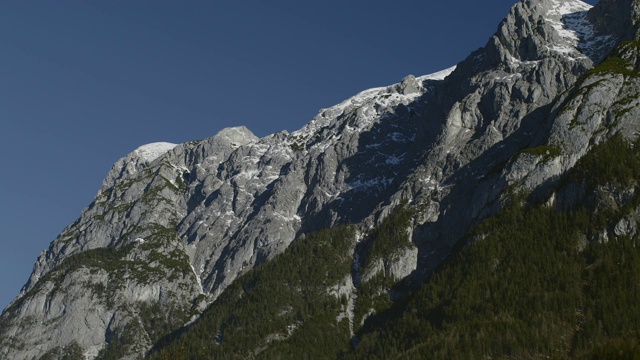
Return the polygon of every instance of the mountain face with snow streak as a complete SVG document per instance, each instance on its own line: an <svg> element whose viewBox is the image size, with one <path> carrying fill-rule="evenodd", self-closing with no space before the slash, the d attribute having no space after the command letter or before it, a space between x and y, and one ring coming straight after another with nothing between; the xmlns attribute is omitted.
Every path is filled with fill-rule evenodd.
<svg viewBox="0 0 640 360"><path fill-rule="evenodd" d="M230 128L202 141L179 144L158 143L142 146L114 164L95 198L76 222L68 226L38 259L26 286L0 317L0 358L25 359L69 356L132 359L144 356L169 330L176 330L198 319L205 309L215 307L217 298L239 277L285 251L296 238L342 224L355 224L361 236L380 223L403 203L417 213L410 227L411 243L389 260L368 268L365 274L357 269L338 289L350 303L355 301L359 286L383 272L398 281L424 282L474 224L498 212L513 190L547 192L594 145L618 133L633 139L638 135L638 79L624 71L594 71L612 58L622 59L636 71L638 62L637 42L638 1L602 1L594 8L578 0L526 0L516 3L488 43L452 69L420 77L408 76L398 84L364 91L339 104L323 110L303 128L291 133L283 131L259 139L244 127ZM348 257L360 258L362 248L354 245ZM353 311L344 314L353 323ZM546 153L539 149L559 149Z"/></svg>

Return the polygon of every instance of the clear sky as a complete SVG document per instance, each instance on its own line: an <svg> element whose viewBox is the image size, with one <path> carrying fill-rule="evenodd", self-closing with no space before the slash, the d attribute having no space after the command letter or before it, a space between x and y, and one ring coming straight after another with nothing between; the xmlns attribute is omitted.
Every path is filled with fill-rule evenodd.
<svg viewBox="0 0 640 360"><path fill-rule="evenodd" d="M31 272L34 261L65 226L73 222L92 200L112 164L142 144L163 141L178 143L210 137L226 126L245 125L260 137L284 129L294 131L313 118L318 110L335 104L364 89L396 83L408 74L423 75L450 67L487 42L516 0L393 0L211 0L93 0L5 0L0 3L0 151L2 158L0 177L0 310L17 295Z"/></svg>

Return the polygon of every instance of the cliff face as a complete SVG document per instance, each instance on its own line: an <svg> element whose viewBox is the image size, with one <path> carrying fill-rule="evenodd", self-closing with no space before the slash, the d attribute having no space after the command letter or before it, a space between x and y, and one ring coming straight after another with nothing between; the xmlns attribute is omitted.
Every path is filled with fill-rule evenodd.
<svg viewBox="0 0 640 360"><path fill-rule="evenodd" d="M637 1L603 1L593 8L579 1L526 0L516 4L487 44L452 69L421 77L409 76L393 86L367 90L331 108L323 109L308 125L293 133L281 132L259 139L244 127L225 129L209 139L177 145L162 143L145 145L115 163L96 196L77 221L66 228L37 261L29 281L0 319L0 358L27 359L70 354L135 358L144 354L164 334L198 317L238 276L283 252L297 236L344 223L355 223L362 234L388 216L392 209L405 202L419 214L410 226L411 244L395 262L367 267L363 282L386 270L399 280L408 276L424 280L474 223L498 211L509 189L517 188L547 194L553 191L554 183L594 145L618 133L635 138L638 132L638 92ZM358 279L339 291L354 292ZM349 255L358 258L361 248L355 247Z"/></svg>

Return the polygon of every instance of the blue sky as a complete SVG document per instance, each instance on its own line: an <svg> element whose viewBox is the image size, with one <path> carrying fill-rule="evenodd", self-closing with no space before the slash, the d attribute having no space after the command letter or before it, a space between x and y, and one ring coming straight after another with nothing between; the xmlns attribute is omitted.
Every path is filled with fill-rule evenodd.
<svg viewBox="0 0 640 360"><path fill-rule="evenodd" d="M423 75L450 67L486 43L516 0L453 0L449 1L413 0L309 0L237 1L52 0L8 1L0 3L0 152L3 156L0 188L0 309L11 301L28 278L37 255L92 201L112 163L143 144L160 141L178 143L212 136L224 127L245 125L260 137L284 129L292 131L306 123L322 108L329 107L364 89L396 83L408 74Z"/></svg>

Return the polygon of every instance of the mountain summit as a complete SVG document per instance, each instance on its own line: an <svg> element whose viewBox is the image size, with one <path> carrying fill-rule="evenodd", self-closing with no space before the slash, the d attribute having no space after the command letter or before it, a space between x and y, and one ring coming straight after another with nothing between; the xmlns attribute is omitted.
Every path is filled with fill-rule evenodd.
<svg viewBox="0 0 640 360"><path fill-rule="evenodd" d="M25 287L0 316L0 358L12 359L82 358L87 359L134 359L146 356L184 356L191 335L206 343L190 353L213 357L217 350L230 357L247 358L290 354L317 327L329 330L314 337L319 357L350 357L353 351L371 351L368 355L386 357L371 346L371 334L383 334L377 326L438 279L438 272L473 241L490 236L472 236L477 228L521 200L532 206L541 202L558 211L573 209L585 195L585 187L567 185L575 165L600 145L620 137L633 142L639 132L638 21L639 1L602 1L594 7L577 0L525 0L514 5L487 44L453 67L427 76L407 76L398 84L364 91L332 107L321 110L304 128L291 133L283 131L259 139L245 127L226 128L211 138L182 144L156 143L140 147L114 164L93 201L41 254ZM626 216L622 225L583 235L585 243L635 233L637 216ZM248 339L255 324L241 322L248 313L275 328L261 331L256 343ZM424 316L436 329L454 318L437 318L437 311ZM259 298L268 298L277 305L250 305ZM624 192L609 199L620 206ZM330 353L331 346L342 346L341 352Z"/></svg>

